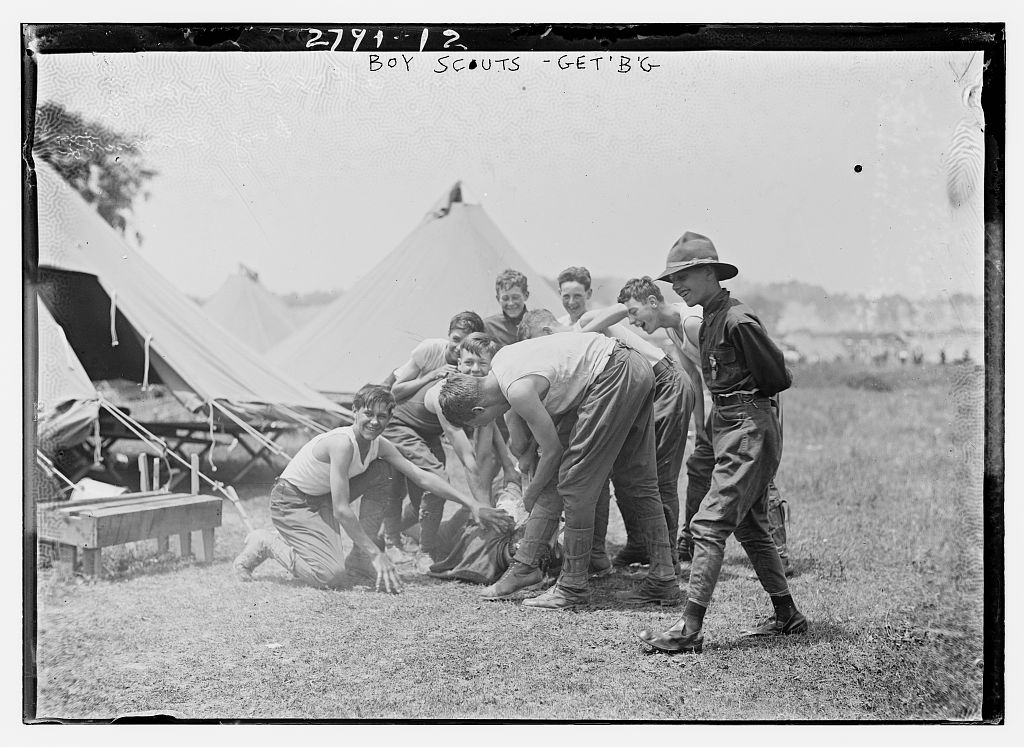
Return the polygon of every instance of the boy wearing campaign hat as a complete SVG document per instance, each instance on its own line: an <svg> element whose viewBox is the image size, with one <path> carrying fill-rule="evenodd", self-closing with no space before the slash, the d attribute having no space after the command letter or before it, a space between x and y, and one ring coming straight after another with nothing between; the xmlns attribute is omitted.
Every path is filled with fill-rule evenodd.
<svg viewBox="0 0 1024 747"><path fill-rule="evenodd" d="M701 367L705 384L712 396L711 433L715 462L710 488L690 524L694 546L686 604L681 618L665 632L641 631L637 638L654 648L668 652L701 652L703 619L719 577L727 538L735 533L774 606L775 616L744 634L756 636L806 633L807 621L794 604L778 551L770 533L767 516L767 491L781 459L781 425L770 398L792 385L783 355L752 310L721 287L720 282L737 276L737 267L720 261L711 239L688 231L672 246L665 268L656 278L669 283L688 306L702 305L704 313L698 336Z"/></svg>

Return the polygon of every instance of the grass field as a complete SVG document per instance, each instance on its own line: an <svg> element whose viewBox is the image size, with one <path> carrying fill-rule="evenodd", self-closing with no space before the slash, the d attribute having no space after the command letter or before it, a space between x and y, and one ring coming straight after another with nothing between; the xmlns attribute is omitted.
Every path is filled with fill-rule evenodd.
<svg viewBox="0 0 1024 747"><path fill-rule="evenodd" d="M37 717L106 720L120 715L159 712L200 719L516 719L592 720L929 719L975 720L980 717L982 668L981 459L981 376L959 367L850 371L826 367L800 369L785 402L785 453L777 482L791 508L790 550L797 572L791 583L795 599L812 624L806 637L744 642L738 632L771 608L737 543L730 541L723 573L705 623L705 653L675 657L641 652L632 631L670 624L679 612L617 608L610 594L632 582L624 575L597 582L593 607L576 613L553 613L479 600L477 587L405 573L406 591L397 597L358 587L328 592L305 587L268 561L248 586L235 581L229 565L245 534L236 512L227 504L212 566L155 555L155 543L108 552L106 579L61 581L43 571L38 589ZM257 525L269 525L265 483L245 487L246 507ZM624 541L617 513L609 537L614 546Z"/></svg>

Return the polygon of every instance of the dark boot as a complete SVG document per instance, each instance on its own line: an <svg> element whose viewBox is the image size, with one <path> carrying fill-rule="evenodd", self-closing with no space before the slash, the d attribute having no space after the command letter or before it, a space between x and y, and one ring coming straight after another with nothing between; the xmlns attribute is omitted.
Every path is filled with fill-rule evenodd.
<svg viewBox="0 0 1024 747"><path fill-rule="evenodd" d="M617 568L624 568L635 564L646 565L650 563L649 555L646 549L642 547L632 547L627 544L615 557L613 561L613 566Z"/></svg>
<svg viewBox="0 0 1024 747"><path fill-rule="evenodd" d="M669 654L684 653L702 653L703 637L701 629L689 635L679 632L669 630L662 633L656 633L649 628L636 634L638 640L656 650Z"/></svg>
<svg viewBox="0 0 1024 747"><path fill-rule="evenodd" d="M576 609L590 604L590 594L586 591L578 591L566 588L556 584L539 596L524 600L523 607L547 610L569 610Z"/></svg>
<svg viewBox="0 0 1024 747"><path fill-rule="evenodd" d="M543 582L544 574L539 568L527 565L518 561L514 561L497 582L485 588L481 595L484 599L493 600L505 600L520 592L538 588Z"/></svg>
<svg viewBox="0 0 1024 747"><path fill-rule="evenodd" d="M777 617L773 616L763 623L752 628L744 630L740 634L746 637L764 637L807 633L808 627L808 621L798 610L794 610L791 616L785 621L779 621Z"/></svg>
<svg viewBox="0 0 1024 747"><path fill-rule="evenodd" d="M637 606L653 604L663 606L675 606L682 603L683 599L676 578L664 581L656 581L647 576L634 589L616 594L616 598L619 603L629 606Z"/></svg>

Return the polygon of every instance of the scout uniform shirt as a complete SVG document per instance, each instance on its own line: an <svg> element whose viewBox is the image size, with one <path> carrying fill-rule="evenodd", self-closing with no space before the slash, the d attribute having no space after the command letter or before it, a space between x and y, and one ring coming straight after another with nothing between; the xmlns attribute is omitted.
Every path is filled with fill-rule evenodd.
<svg viewBox="0 0 1024 747"><path fill-rule="evenodd" d="M517 342L517 336L518 322L510 321L502 312L484 319L484 332L498 343L499 347L503 347L511 344ZM527 310L524 306L524 316Z"/></svg>
<svg viewBox="0 0 1024 747"><path fill-rule="evenodd" d="M704 315L699 334L701 366L705 384L714 397L735 394L770 397L788 388L792 382L782 351L772 342L760 321L749 307L737 300L732 299L728 290L722 289L704 308Z"/></svg>

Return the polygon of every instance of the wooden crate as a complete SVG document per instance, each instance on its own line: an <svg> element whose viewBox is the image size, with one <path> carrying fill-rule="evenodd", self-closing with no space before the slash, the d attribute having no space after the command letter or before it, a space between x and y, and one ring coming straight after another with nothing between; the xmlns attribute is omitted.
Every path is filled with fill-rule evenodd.
<svg viewBox="0 0 1024 747"><path fill-rule="evenodd" d="M192 531L200 531L202 535L202 557L205 562L212 562L216 528L222 525L222 500L215 497L185 493L152 492L127 494L114 497L62 503L40 508L39 538L57 543L63 563L69 561L74 569L77 551L82 551L84 571L90 575L98 575L102 568L102 548L140 540L157 539L161 552L169 549L169 535L178 535L181 556L191 555Z"/></svg>

